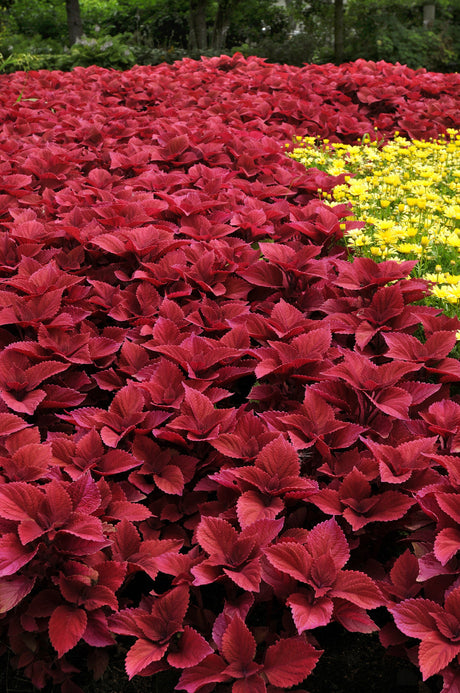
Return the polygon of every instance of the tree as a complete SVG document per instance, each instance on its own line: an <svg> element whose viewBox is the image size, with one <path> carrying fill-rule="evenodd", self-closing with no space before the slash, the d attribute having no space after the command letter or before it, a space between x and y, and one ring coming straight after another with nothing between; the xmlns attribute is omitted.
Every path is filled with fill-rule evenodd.
<svg viewBox="0 0 460 693"><path fill-rule="evenodd" d="M424 22L424 6L430 3L421 0L348 0L346 9L347 39L345 50L345 59L353 60L359 57L377 61L399 62L413 68L423 67L429 70L454 72L460 70L460 0L437 0L435 16L431 26Z"/></svg>
<svg viewBox="0 0 460 693"><path fill-rule="evenodd" d="M211 48L216 51L223 49L225 47L226 37L229 29L232 16L235 9L241 2L241 0L219 0L213 28L211 44Z"/></svg>
<svg viewBox="0 0 460 693"><path fill-rule="evenodd" d="M343 62L344 54L344 11L343 0L335 0L334 5L334 59L336 64L339 64Z"/></svg>
<svg viewBox="0 0 460 693"><path fill-rule="evenodd" d="M68 27L69 39L71 46L75 43L77 39L83 35L83 28L80 10L79 0L66 0L67 23Z"/></svg>
<svg viewBox="0 0 460 693"><path fill-rule="evenodd" d="M206 50L208 46L207 33L207 25L206 18L208 7L208 0L190 0L189 9L190 37L189 41L191 50Z"/></svg>
<svg viewBox="0 0 460 693"><path fill-rule="evenodd" d="M190 30L190 48L197 50L205 50L209 47L216 52L225 48L226 38L234 11L243 0L218 0L216 4L213 20L213 25L212 30L208 31L208 25L207 21L210 14L211 8L209 4L209 0L190 0L189 10ZM210 35L210 40L208 43L208 32Z"/></svg>

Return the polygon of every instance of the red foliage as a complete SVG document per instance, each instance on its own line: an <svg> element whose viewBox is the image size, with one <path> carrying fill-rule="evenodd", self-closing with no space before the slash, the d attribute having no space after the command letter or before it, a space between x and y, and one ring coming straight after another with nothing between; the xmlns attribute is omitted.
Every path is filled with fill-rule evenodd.
<svg viewBox="0 0 460 693"><path fill-rule="evenodd" d="M0 76L0 626L18 667L40 688L49 680L75 692L73 655L97 648L102 662L118 634L136 639L125 659L128 676L150 675L169 667L183 670L177 688L205 693L226 681L235 693L276 692L304 681L320 657L321 630L334 620L350 631L371 632L378 627L367 611L387 605L389 612L380 638L387 645L405 646L405 636L420 638L419 661L424 677L441 671L447 688L458 685L459 496L460 410L458 361L450 356L460 322L416 304L427 292L426 282L407 278L414 264L347 259L342 242L347 207L330 207L318 198L318 188L329 191L338 181L314 169L308 171L285 155L285 143L298 134L354 142L366 135L387 139L395 133L428 138L458 126L459 76L434 74L381 63L287 67L237 55L115 72L93 67L67 73L34 72Z"/></svg>

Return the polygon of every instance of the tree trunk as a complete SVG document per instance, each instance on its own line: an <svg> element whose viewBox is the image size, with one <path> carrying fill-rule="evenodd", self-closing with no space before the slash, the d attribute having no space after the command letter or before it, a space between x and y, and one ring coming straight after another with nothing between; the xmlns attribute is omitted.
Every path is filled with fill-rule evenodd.
<svg viewBox="0 0 460 693"><path fill-rule="evenodd" d="M190 0L189 9L189 14L190 34L189 38L190 48L193 50L206 50L208 46L207 39L206 12L207 10L208 0Z"/></svg>
<svg viewBox="0 0 460 693"><path fill-rule="evenodd" d="M232 13L234 9L239 3L242 0L219 0L216 16L213 29L212 39L212 43L211 43L213 50L217 51L225 48L226 38L230 25Z"/></svg>
<svg viewBox="0 0 460 693"><path fill-rule="evenodd" d="M80 10L79 0L66 0L66 6L68 30L69 35L70 45L74 45L75 41L83 35L83 29Z"/></svg>
<svg viewBox="0 0 460 693"><path fill-rule="evenodd" d="M344 13L343 0L334 0L334 59L336 64L339 64L343 62L344 54Z"/></svg>
<svg viewBox="0 0 460 693"><path fill-rule="evenodd" d="M423 26L429 29L432 29L434 25L436 7L434 3L425 4L423 8Z"/></svg>

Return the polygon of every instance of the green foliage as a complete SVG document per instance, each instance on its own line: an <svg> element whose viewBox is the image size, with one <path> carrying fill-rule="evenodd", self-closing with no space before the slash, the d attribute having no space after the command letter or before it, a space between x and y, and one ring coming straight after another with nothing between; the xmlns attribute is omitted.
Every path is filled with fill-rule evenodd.
<svg viewBox="0 0 460 693"><path fill-rule="evenodd" d="M27 71L36 69L40 69L41 63L41 56L37 56L29 53L18 53L14 55L10 55L5 58L1 52L0 54L0 73L7 73L19 71Z"/></svg>
<svg viewBox="0 0 460 693"><path fill-rule="evenodd" d="M38 35L44 39L56 39L62 42L66 41L67 37L67 32L65 2L62 0L40 0L32 2L29 0L13 0L8 10L6 18L7 26L10 31L15 34L22 34L26 36L33 37Z"/></svg>
<svg viewBox="0 0 460 693"><path fill-rule="evenodd" d="M288 38L289 28L289 17L285 10L272 0L245 0L245 2L237 5L233 14L227 36L227 46L233 46L242 43L251 43L256 44L269 38L272 42L282 43Z"/></svg>
<svg viewBox="0 0 460 693"><path fill-rule="evenodd" d="M460 0L442 0L436 3L436 18L433 27L423 26L423 7L426 3L421 0L349 0L346 17L346 58L352 60L361 57L371 60L385 60L391 62L399 62L413 68L424 67L429 70L454 71L460 69L460 32L458 22L460 18Z"/></svg>
<svg viewBox="0 0 460 693"><path fill-rule="evenodd" d="M118 0L80 0L80 12L85 36L92 37L100 33L102 34L117 33L115 29L116 23L114 19L117 15L118 11Z"/></svg>
<svg viewBox="0 0 460 693"><path fill-rule="evenodd" d="M186 48L189 28L188 19L188 0L119 0L115 3L116 7L110 19L115 32L129 31L133 33L138 44L146 44L150 47L168 47L174 45ZM87 4L97 5L102 0L82 0L82 12L86 15Z"/></svg>
<svg viewBox="0 0 460 693"><path fill-rule="evenodd" d="M96 37L88 38L84 36L75 43L68 52L59 57L62 58L57 61L56 68L66 70L78 65L85 67L95 64L103 67L123 70L132 66L135 61L133 50L126 42L126 36L122 35L103 35Z"/></svg>
<svg viewBox="0 0 460 693"><path fill-rule="evenodd" d="M0 53L9 61L0 70L33 69L37 66L64 69L93 63L122 70L136 63L147 64L173 61L192 54L189 49L189 0L80 0L84 36L80 43L69 49L65 0L0 0ZM436 21L432 27L423 26L423 6L427 0L349 0L345 5L345 60L360 58L404 63L411 67L450 72L460 70L460 0L436 0ZM287 8L280 6L276 0L245 0L235 5L226 39L227 53L239 50L246 55L255 54L270 61L298 65L308 62L326 63L333 59L334 45L334 0L287 0ZM218 0L208 0L207 24L211 33Z"/></svg>
<svg viewBox="0 0 460 693"><path fill-rule="evenodd" d="M270 62L300 66L309 62L314 62L314 57L317 46L311 41L311 37L305 32L301 32L292 36L281 42L267 37L256 43L244 43L238 46L234 46L232 50L241 52L244 56L255 55L265 58Z"/></svg>

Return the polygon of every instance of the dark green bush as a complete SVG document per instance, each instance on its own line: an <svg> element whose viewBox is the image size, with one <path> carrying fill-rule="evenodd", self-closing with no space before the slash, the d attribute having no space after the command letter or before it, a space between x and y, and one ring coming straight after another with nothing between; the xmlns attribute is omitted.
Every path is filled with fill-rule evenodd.
<svg viewBox="0 0 460 693"><path fill-rule="evenodd" d="M44 39L54 39L63 42L67 41L67 29L65 3L63 0L43 0L39 1L21 0L14 0L8 10L5 18L7 29L14 34L21 34L29 37L33 37L38 35Z"/></svg>
<svg viewBox="0 0 460 693"><path fill-rule="evenodd" d="M266 58L268 62L273 62L301 66L305 63L312 62L316 46L307 33L301 32L280 43L270 37L266 37L256 43L244 43L232 49L239 52L246 56L253 55Z"/></svg>
<svg viewBox="0 0 460 693"><path fill-rule="evenodd" d="M134 64L156 64L160 62L172 62L185 56L200 57L189 50L189 0L80 0L84 37L70 49L64 0L0 0L0 53L3 57L3 70L47 68L70 69L74 66L96 64L123 70ZM427 0L349 0L345 5L345 61L361 58L378 61L399 62L413 68L424 67L430 70L449 72L460 70L460 0L437 0L434 26L423 26L423 6ZM324 63L334 60L333 0L288 0L289 12L272 0L245 0L235 6L226 37L226 47L216 53L240 51L245 55L257 55L270 61L298 65L308 62ZM208 36L210 43L217 1L209 1L207 18ZM200 51L204 55L213 55L211 51Z"/></svg>
<svg viewBox="0 0 460 693"><path fill-rule="evenodd" d="M368 60L384 60L390 62L399 62L415 69L422 67L435 71L455 71L460 69L460 0L436 2L436 18L433 26L429 27L423 25L423 6L426 2L419 0L350 0L346 16L346 59L351 60L362 57Z"/></svg>

